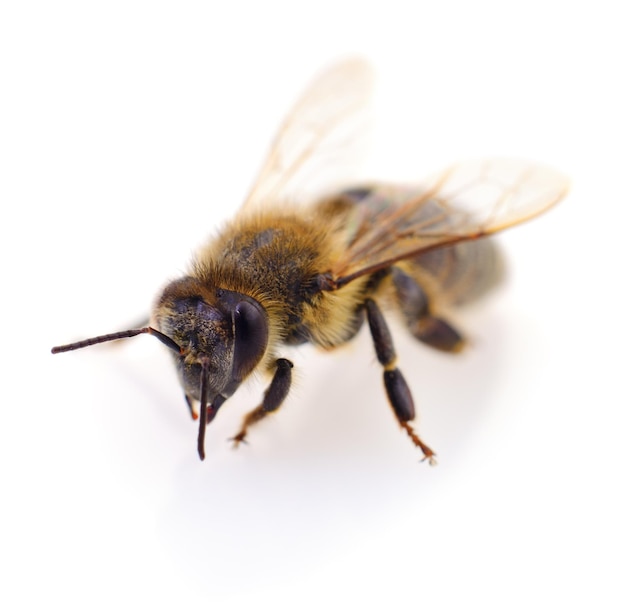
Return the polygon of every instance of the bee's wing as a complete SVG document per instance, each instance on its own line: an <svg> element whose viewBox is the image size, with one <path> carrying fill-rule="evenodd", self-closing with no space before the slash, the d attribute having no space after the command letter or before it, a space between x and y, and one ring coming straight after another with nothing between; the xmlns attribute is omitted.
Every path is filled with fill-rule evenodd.
<svg viewBox="0 0 626 611"><path fill-rule="evenodd" d="M480 238L529 219L548 209L567 193L568 179L551 169L517 160L498 159L461 163L436 176L416 190L399 187L375 187L368 196L355 207L355 218L352 223L352 238L348 248L330 271L330 279L332 286L341 287L356 278L384 268L395 262L411 258L432 249Z"/></svg>
<svg viewBox="0 0 626 611"><path fill-rule="evenodd" d="M331 175L345 169L346 162L350 156L346 149L356 148L355 143L359 138L373 84L373 73L370 65L360 59L350 59L334 65L316 79L300 98L282 124L256 180L243 205L244 210L268 203L282 203L301 196L303 191L326 190L341 178ZM319 184L323 180L326 184Z"/></svg>

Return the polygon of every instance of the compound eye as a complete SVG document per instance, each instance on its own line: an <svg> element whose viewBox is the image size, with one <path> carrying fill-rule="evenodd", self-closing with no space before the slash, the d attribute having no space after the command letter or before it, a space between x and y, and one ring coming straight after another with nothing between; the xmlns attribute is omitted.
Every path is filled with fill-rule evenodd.
<svg viewBox="0 0 626 611"><path fill-rule="evenodd" d="M267 316L264 310L260 305L247 301L240 301L236 306L233 314L234 322L235 340L233 362L233 379L242 381L254 368L262 358L268 343L268 325Z"/></svg>

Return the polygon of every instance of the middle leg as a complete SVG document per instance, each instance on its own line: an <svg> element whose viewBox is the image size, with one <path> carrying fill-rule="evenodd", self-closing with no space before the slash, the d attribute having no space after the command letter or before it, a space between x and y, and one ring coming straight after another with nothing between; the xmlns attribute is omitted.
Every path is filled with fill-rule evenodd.
<svg viewBox="0 0 626 611"><path fill-rule="evenodd" d="M411 393L404 377L396 365L396 356L390 332L378 305L372 299L367 299L365 305L368 321L378 360L384 369L383 378L388 399L400 425L407 433L415 445L419 447L430 464L435 464L435 453L419 437L409 422L415 418L415 409Z"/></svg>

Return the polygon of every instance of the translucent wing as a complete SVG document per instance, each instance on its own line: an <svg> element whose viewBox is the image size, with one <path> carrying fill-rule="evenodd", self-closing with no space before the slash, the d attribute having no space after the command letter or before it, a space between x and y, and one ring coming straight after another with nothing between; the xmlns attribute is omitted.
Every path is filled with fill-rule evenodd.
<svg viewBox="0 0 626 611"><path fill-rule="evenodd" d="M552 169L517 160L499 159L458 164L428 181L419 188L388 186L376 186L355 208L349 247L330 272L329 282L332 287L341 287L356 278L384 268L396 261L410 258L433 249L486 236L531 218L546 210L559 201L567 192L568 180Z"/></svg>
<svg viewBox="0 0 626 611"><path fill-rule="evenodd" d="M326 190L340 178L332 176L334 170L342 171L352 155L346 154L346 148L352 148L363 127L363 120L373 85L373 74L369 65L361 59L350 59L335 65L319 76L297 102L281 126L253 187L244 202L243 209L249 209L265 203L289 200L306 186L308 190ZM323 180L325 184L311 184ZM335 159L340 152L342 160Z"/></svg>

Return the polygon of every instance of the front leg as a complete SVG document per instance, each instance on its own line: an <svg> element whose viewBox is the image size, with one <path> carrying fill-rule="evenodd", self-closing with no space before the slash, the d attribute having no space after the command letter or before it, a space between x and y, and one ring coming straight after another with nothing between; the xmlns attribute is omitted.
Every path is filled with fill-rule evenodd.
<svg viewBox="0 0 626 611"><path fill-rule="evenodd" d="M269 386L265 392L263 400L261 404L245 416L240 431L232 439L236 448L241 442L245 442L248 428L261 420L268 414L278 409L285 399L291 386L292 374L291 370L293 366L292 362L284 358L280 358L275 362L276 370Z"/></svg>
<svg viewBox="0 0 626 611"><path fill-rule="evenodd" d="M384 369L383 377L388 399L392 407L400 425L407 433L415 445L420 448L424 455L431 465L435 464L435 453L425 444L421 440L409 423L415 416L414 405L410 390L403 375L396 366L396 356L390 332L382 314L374 300L368 299L365 304L370 329L378 359Z"/></svg>

